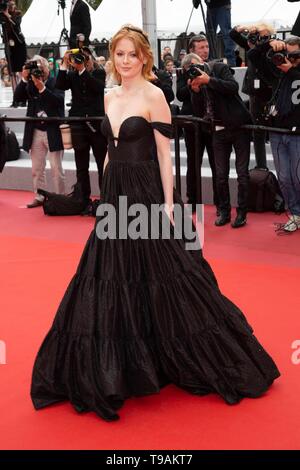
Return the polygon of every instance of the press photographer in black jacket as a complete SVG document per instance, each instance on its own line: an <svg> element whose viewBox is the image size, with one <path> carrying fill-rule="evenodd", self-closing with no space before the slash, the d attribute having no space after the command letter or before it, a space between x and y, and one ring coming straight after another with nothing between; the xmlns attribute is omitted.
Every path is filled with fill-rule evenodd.
<svg viewBox="0 0 300 470"><path fill-rule="evenodd" d="M230 158L233 146L235 153L235 161L238 178L238 199L237 216L232 224L232 228L239 228L246 224L249 173L248 169L250 156L250 136L248 131L240 129L240 125L251 123L251 116L239 96L239 87L228 66L219 62L205 64L205 71L201 71L199 76L189 82L192 92L192 102L195 114L199 115L203 114L203 118L214 121L216 125L213 135L213 147L216 169L217 185L219 200L220 215L214 223L218 226L223 226L231 221L231 210L229 186ZM205 103L203 107L203 98Z"/></svg>
<svg viewBox="0 0 300 470"><path fill-rule="evenodd" d="M89 116L104 116L104 104L105 72L103 68L98 68L91 53L88 48L84 48L84 53L73 55L68 51L65 54L57 78L57 87L63 90L71 89L72 95L72 105L68 116L88 117ZM90 150L92 147L98 170L99 189L101 190L103 167L107 149L107 143L101 131L101 122L90 121L86 123L71 124L73 148L74 146L77 174L77 181L80 185L84 197L88 202L91 192L89 173ZM71 65L73 70L67 71Z"/></svg>
<svg viewBox="0 0 300 470"><path fill-rule="evenodd" d="M188 53L182 61L182 68L179 72L177 80L177 97L182 103L181 115L194 115L198 117L203 117L203 111L199 102L197 107L194 110L191 101L191 92L190 87L188 84L189 76L188 71L192 64L200 64L203 62L197 54L193 53ZM185 141L187 152L187 173L186 177L187 195L188 203L195 207L197 190L196 183L197 179L196 175L195 154L195 132L193 127L186 127L184 130ZM212 173L213 195L213 200L216 207L218 208L218 198L216 180L216 174L214 157L212 143L212 135L201 128L199 130L199 166L202 166L204 151L207 151L210 166Z"/></svg>
<svg viewBox="0 0 300 470"><path fill-rule="evenodd" d="M249 100L250 110L254 123L258 125L264 125L264 111L267 104L272 96L272 84L268 79L254 64L249 57L248 52L263 40L275 32L271 25L260 23L257 24L244 26L242 25L237 26L231 30L230 35L234 42L245 49L247 57L247 69L243 83L242 91L249 96ZM266 132L258 131L253 131L253 140L255 153L256 167L267 169L266 150L265 142L266 140Z"/></svg>

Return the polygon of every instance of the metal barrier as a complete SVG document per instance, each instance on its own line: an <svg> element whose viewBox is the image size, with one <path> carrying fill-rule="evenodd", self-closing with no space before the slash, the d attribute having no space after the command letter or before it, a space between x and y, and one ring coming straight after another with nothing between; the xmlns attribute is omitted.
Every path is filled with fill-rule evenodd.
<svg viewBox="0 0 300 470"><path fill-rule="evenodd" d="M214 123L215 122L192 116L172 116L172 123L174 131L175 159L175 187L181 196L181 177L180 144L180 136L182 129L189 127L193 127L195 135L195 162L196 184L196 196L198 205L202 203L201 169L200 162L200 131L202 130L214 132ZM45 118L33 117L16 117L0 116L0 122L39 122L41 121L46 122L69 123L79 122L102 121L105 116L85 117L49 117ZM293 135L300 135L300 127L293 130L268 126L254 125L244 125L239 128L243 129L273 132L277 133Z"/></svg>

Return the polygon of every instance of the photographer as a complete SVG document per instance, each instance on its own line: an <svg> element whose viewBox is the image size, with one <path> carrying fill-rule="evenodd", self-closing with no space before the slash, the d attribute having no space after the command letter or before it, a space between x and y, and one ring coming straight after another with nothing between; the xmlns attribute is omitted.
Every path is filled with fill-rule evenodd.
<svg viewBox="0 0 300 470"><path fill-rule="evenodd" d="M272 119L272 125L279 128L293 129L299 127L300 119L299 82L300 78L300 38L296 36L292 36L285 41L277 40L272 40L267 43L262 59L270 71L277 80L279 72L279 81L272 100L272 105L269 111L269 115ZM284 232L293 232L300 228L300 135L298 135L270 132L270 141L276 170L280 187L286 204L290 213L290 219L283 227Z"/></svg>
<svg viewBox="0 0 300 470"><path fill-rule="evenodd" d="M70 14L70 34L69 43L70 49L78 47L77 42L77 38L78 34L84 35L84 46L89 46L89 38L91 31L91 21L89 8L87 4L82 0L72 0Z"/></svg>
<svg viewBox="0 0 300 470"><path fill-rule="evenodd" d="M254 123L260 125L265 125L264 114L265 107L272 96L272 85L256 66L252 62L247 53L247 66L248 66L243 83L242 91L249 96L250 111ZM272 34L274 34L274 29L270 25L259 23L260 24L249 26L237 26L231 30L230 35L233 41L248 52L263 41L269 40ZM257 168L267 169L266 150L265 142L266 140L266 132L253 131L253 139L256 163Z"/></svg>
<svg viewBox="0 0 300 470"><path fill-rule="evenodd" d="M164 94L166 100L170 107L172 101L174 100L173 84L172 77L169 73L164 70L160 70L154 65L152 69L152 78L151 83L161 89Z"/></svg>
<svg viewBox="0 0 300 470"><path fill-rule="evenodd" d="M177 98L183 102L181 114L186 115L194 115L198 117L203 117L202 107L197 106L193 111L191 100L191 93L188 83L190 76L189 72L192 65L204 63L197 54L189 53L184 58L182 61L182 70L177 79ZM187 152L187 172L186 177L187 195L188 203L195 207L197 190L196 185L197 178L195 171L195 133L193 127L185 127L184 132L185 141ZM216 177L215 164L212 143L212 138L211 134L201 129L199 131L200 138L199 147L200 168L202 164L204 151L207 150L208 158L212 173L213 191L213 199L216 206L218 209L218 199L216 183Z"/></svg>
<svg viewBox="0 0 300 470"><path fill-rule="evenodd" d="M17 83L16 74L22 75L21 74L22 69L27 57L27 55L25 39L21 31L21 24L22 18L21 11L17 10L16 5L14 1L0 0L0 20L3 30L3 37L5 45L5 51L12 77L13 89L15 90Z"/></svg>
<svg viewBox="0 0 300 470"><path fill-rule="evenodd" d="M250 136L248 131L240 129L242 125L251 123L251 116L239 96L239 87L228 66L219 62L205 64L205 71L200 69L198 75L189 82L192 92L192 102L194 110L199 109L199 115L204 114L204 118L215 123L213 135L213 149L215 162L220 214L215 222L215 226L223 226L231 221L231 210L229 186L230 158L233 146L235 153L235 160L238 179L238 204L236 217L232 225L233 229L246 225L249 173L248 168L250 156Z"/></svg>
<svg viewBox="0 0 300 470"><path fill-rule="evenodd" d="M75 50L75 52L67 51L64 56L57 78L57 87L63 90L71 89L72 97L72 105L68 116L88 117L89 116L104 116L104 92L106 75L103 67L99 68L93 58L92 54L88 48L84 48L81 51ZM89 173L90 149L92 148L97 165L99 186L101 191L103 167L107 149L107 142L101 131L101 122L91 121L71 125L72 140L75 154L75 158L77 173L77 181L81 187L84 198L88 204L91 192ZM69 71L67 70L71 66L73 70Z"/></svg>
<svg viewBox="0 0 300 470"><path fill-rule="evenodd" d="M32 168L33 186L35 194L35 199L26 207L33 208L42 205L43 201L43 196L37 194L37 189L46 189L46 179L45 170L47 153L49 159L56 193L64 194L65 190L64 181L64 174L62 166L63 146L59 124L40 121L35 123L30 122L26 122L24 135L23 146L24 150L30 151L32 162ZM27 116L32 117L64 117L64 93L55 88L55 79L49 76L49 69L47 60L40 56L34 56L32 60L28 61L23 68L22 75L22 80L18 85L15 91L15 99L18 101L28 101Z"/></svg>

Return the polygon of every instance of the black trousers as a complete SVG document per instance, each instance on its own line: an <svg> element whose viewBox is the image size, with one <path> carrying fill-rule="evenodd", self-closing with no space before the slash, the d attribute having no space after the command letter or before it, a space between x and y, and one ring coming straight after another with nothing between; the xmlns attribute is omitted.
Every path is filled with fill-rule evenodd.
<svg viewBox="0 0 300 470"><path fill-rule="evenodd" d="M187 155L187 173L186 177L187 193L188 202L190 203L201 202L196 200L196 193L197 183L202 184L197 179L195 164L196 163L195 140L195 133L192 127L187 127L184 129L184 133ZM216 172L212 141L212 135L208 133L200 131L199 154L200 161L199 163L200 169L202 165L204 152L206 147L210 166L212 173L213 195L214 204L218 207L218 197L216 177Z"/></svg>
<svg viewBox="0 0 300 470"><path fill-rule="evenodd" d="M71 129L72 135L72 139L75 155L76 170L77 176L77 181L81 186L84 197L88 199L91 194L91 190L89 173L90 149L92 149L97 166L98 172L99 190L101 191L102 178L103 174L103 167L107 149L107 142L100 129L100 124L91 122L91 125L97 130L94 133L85 123L77 125L72 125Z"/></svg>
<svg viewBox="0 0 300 470"><path fill-rule="evenodd" d="M250 135L249 131L240 129L231 130L226 129L217 131L213 135L213 146L216 168L217 184L219 200L219 207L222 212L229 213L231 209L229 185L230 158L233 147L235 151L235 162L238 184L238 206L237 210L246 213L247 208L249 177L250 143Z"/></svg>

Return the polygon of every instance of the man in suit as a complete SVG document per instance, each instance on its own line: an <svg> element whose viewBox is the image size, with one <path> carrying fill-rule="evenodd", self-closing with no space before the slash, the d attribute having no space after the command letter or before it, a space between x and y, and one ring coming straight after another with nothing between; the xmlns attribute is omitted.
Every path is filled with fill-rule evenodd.
<svg viewBox="0 0 300 470"><path fill-rule="evenodd" d="M195 115L198 117L203 117L203 115L195 114L191 102L191 92L190 87L187 82L189 77L187 71L192 64L197 64L207 62L209 55L209 44L205 35L193 36L189 43L189 54L185 56L182 62L182 73L179 74L177 80L177 99L183 103L181 111L181 115ZM195 136L195 132L193 128L187 126L184 130L184 134L187 153L187 173L186 177L187 191L187 197L188 203L192 205L192 210L196 209L197 178L196 171ZM199 165L202 166L203 156L206 148L212 173L213 193L213 200L218 212L218 197L216 183L216 175L214 158L212 144L212 135L200 128L199 131L200 143L199 156L200 160ZM196 112L199 113L198 107Z"/></svg>
<svg viewBox="0 0 300 470"><path fill-rule="evenodd" d="M78 34L83 34L85 38L84 41L84 45L87 46L89 45L89 38L91 31L91 21L89 8L87 4L82 0L72 0L71 8L70 13L70 25L71 25L69 42L70 48L78 48L77 37Z"/></svg>
<svg viewBox="0 0 300 470"><path fill-rule="evenodd" d="M237 82L234 78L230 69L226 64L216 62L205 65L205 70L199 76L188 82L192 91L192 102L195 114L203 118L212 119L216 124L214 130L212 141L216 170L216 178L219 201L220 214L215 222L215 226L223 226L231 221L231 210L229 186L230 158L233 146L235 153L235 164L238 177L238 205L236 218L232 224L232 228L239 228L246 224L249 179L250 139L249 131L239 128L243 125L251 123L251 116L239 96L239 87ZM203 107L203 97L206 102Z"/></svg>
<svg viewBox="0 0 300 470"><path fill-rule="evenodd" d="M46 123L42 121L40 122L26 122L25 127L23 146L24 150L30 151L32 162L32 167L33 187L35 194L35 199L26 207L31 208L37 207L43 204L43 196L37 194L37 189L46 189L46 185L45 170L47 153L49 159L55 186L55 192L61 194L65 194L64 174L62 166L63 146L59 123ZM18 85L15 91L14 98L17 102L24 102L28 101L27 116L32 117L64 117L64 92L56 88L55 78L49 77L49 68L47 60L41 56L35 55L32 60L37 62L38 66L38 71L41 75L24 67L22 73L22 80Z"/></svg>
<svg viewBox="0 0 300 470"><path fill-rule="evenodd" d="M57 78L57 88L64 90L71 89L72 97L72 105L68 116L88 117L89 116L104 116L104 97L105 81L106 75L103 66L99 68L91 53L88 48L84 47L84 54L80 53L73 56L67 51L63 59ZM75 154L75 160L77 172L77 182L79 183L84 198L88 204L91 191L89 172L90 150L92 148L98 169L99 187L101 189L103 166L107 149L107 142L101 131L101 122L91 121L71 125L72 141ZM68 69L71 64L73 70L69 71Z"/></svg>

